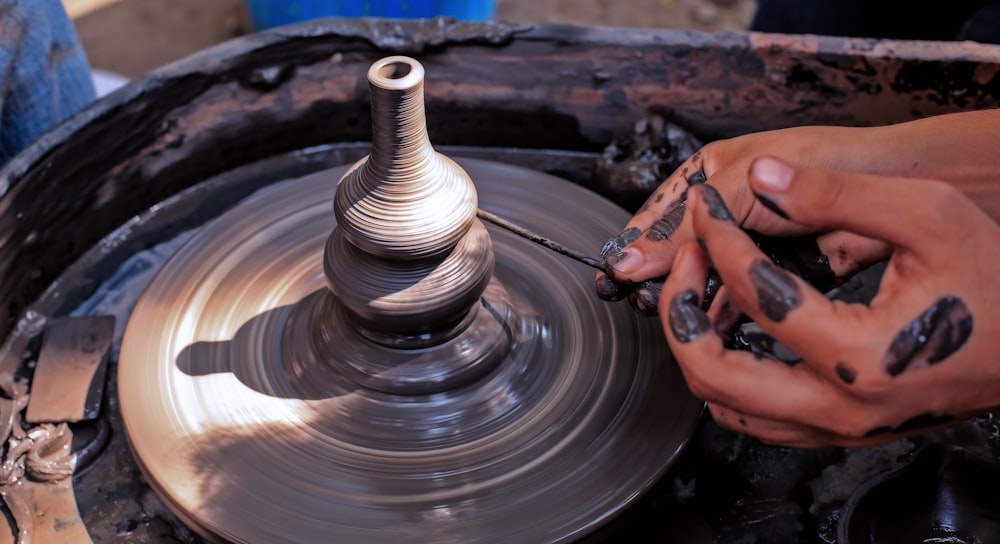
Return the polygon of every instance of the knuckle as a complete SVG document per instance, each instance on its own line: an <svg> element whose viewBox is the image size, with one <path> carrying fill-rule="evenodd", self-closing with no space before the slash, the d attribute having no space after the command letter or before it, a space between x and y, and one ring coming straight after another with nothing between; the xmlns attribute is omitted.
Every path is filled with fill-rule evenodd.
<svg viewBox="0 0 1000 544"><path fill-rule="evenodd" d="M967 199L962 192L953 186L940 181L925 181L924 183L928 186L931 200L936 207L943 211L953 212L956 207L964 207L967 202Z"/></svg>
<svg viewBox="0 0 1000 544"><path fill-rule="evenodd" d="M932 181L924 181L925 187L924 210L929 216L926 223L929 236L942 231L942 226L953 224L965 216L964 210L970 206L970 202L967 197L956 188L942 182Z"/></svg>
<svg viewBox="0 0 1000 544"><path fill-rule="evenodd" d="M846 205L852 205L852 202L844 202L852 198L847 193L847 184L843 175L838 172L821 172L823 185L822 190L810 191L813 198L813 205L815 209L826 210L837 210Z"/></svg>

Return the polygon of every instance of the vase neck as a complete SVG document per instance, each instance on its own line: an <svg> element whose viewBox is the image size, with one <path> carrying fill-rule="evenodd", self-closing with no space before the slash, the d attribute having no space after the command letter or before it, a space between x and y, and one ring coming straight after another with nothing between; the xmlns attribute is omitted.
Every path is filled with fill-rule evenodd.
<svg viewBox="0 0 1000 544"><path fill-rule="evenodd" d="M423 69L418 65L399 62L385 64L373 68L368 75L372 96L372 141L371 160L367 164L380 172L377 177L389 182L407 180L407 174L420 170L435 155L427 133L424 106Z"/></svg>

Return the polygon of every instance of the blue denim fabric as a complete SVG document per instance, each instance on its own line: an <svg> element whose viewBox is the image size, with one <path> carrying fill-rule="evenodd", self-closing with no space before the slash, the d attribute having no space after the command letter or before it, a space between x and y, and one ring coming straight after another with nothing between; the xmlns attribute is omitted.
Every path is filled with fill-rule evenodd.
<svg viewBox="0 0 1000 544"><path fill-rule="evenodd" d="M94 100L95 93L87 60L74 28L66 13L60 0L0 0L0 165L5 163L18 152L48 130Z"/></svg>

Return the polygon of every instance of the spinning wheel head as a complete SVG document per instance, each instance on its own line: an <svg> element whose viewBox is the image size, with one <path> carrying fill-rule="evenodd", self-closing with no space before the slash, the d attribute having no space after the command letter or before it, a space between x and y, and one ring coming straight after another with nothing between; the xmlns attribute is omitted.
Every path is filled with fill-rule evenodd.
<svg viewBox="0 0 1000 544"><path fill-rule="evenodd" d="M373 88L376 140L367 162L288 181L259 191L202 228L164 266L133 310L119 359L120 401L130 444L149 481L173 511L208 539L241 542L416 542L495 541L566 542L584 535L630 504L663 473L689 437L701 410L670 359L658 324L591 296L593 271L508 232L484 226L474 218L477 205L550 238L598 248L627 218L627 212L576 185L529 170L469 159L456 164L430 149L420 113L397 104L389 150L410 150L401 141L420 142L414 161L381 161L377 91ZM369 73L389 80L396 96L406 96L420 64L381 61ZM424 213L416 201L437 198L444 213ZM401 234L411 230L419 244Z"/></svg>

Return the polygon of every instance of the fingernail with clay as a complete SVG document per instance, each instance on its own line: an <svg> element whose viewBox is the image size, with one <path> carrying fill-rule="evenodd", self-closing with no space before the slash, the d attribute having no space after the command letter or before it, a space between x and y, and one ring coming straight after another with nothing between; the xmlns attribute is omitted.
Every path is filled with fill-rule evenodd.
<svg viewBox="0 0 1000 544"><path fill-rule="evenodd" d="M607 258L607 264L611 266L614 271L620 274L627 274L638 270L644 263L644 258L642 254L634 250L626 250L612 255Z"/></svg>
<svg viewBox="0 0 1000 544"><path fill-rule="evenodd" d="M660 282L650 280L642 283L637 291L637 295L636 306L639 311L646 315L656 315L658 312L658 306L663 284Z"/></svg>
<svg viewBox="0 0 1000 544"><path fill-rule="evenodd" d="M785 192L790 186L794 171L793 168L783 161L769 157L762 157L755 160L752 164L750 170L750 176L756 180L756 184L759 188L769 192Z"/></svg>
<svg viewBox="0 0 1000 544"><path fill-rule="evenodd" d="M599 275L595 281L595 287L599 298L606 301L617 301L622 299L627 295L627 290L622 286L607 276L603 275Z"/></svg>

